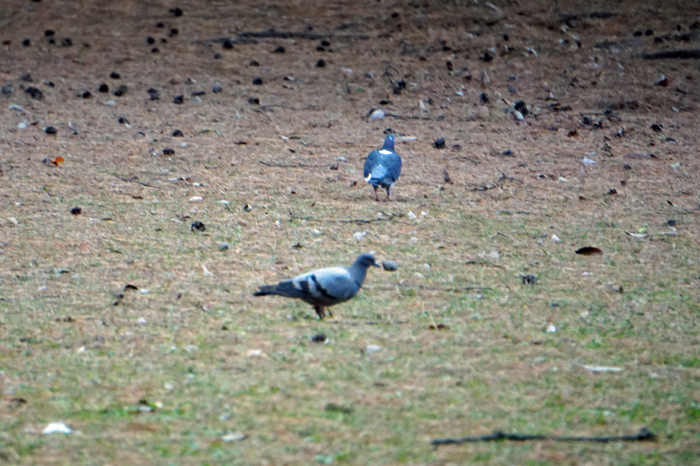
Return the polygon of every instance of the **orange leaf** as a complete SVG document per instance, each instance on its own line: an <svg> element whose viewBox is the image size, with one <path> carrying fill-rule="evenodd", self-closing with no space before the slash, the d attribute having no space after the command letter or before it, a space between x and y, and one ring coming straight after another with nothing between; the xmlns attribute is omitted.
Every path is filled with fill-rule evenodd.
<svg viewBox="0 0 700 466"><path fill-rule="evenodd" d="M56 166L59 166L59 164L64 162L65 161L62 157L58 156L55 160L51 161L52 164Z"/></svg>

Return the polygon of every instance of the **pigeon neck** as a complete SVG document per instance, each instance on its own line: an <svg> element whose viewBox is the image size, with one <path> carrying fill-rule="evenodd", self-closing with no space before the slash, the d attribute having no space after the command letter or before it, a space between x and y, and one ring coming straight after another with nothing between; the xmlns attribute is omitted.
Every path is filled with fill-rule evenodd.
<svg viewBox="0 0 700 466"><path fill-rule="evenodd" d="M355 280L360 287L363 283L367 272L367 267L360 264L356 261L350 268L351 275Z"/></svg>

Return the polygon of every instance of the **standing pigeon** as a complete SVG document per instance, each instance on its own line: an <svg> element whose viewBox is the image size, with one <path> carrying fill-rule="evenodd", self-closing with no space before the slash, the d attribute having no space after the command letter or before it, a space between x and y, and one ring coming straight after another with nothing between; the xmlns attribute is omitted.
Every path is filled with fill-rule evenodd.
<svg viewBox="0 0 700 466"><path fill-rule="evenodd" d="M273 285L262 285L252 296L276 295L301 299L313 306L320 319L325 318L325 308L350 300L358 293L364 281L368 267L373 266L379 267L372 254L361 254L350 267L335 267L319 269Z"/></svg>
<svg viewBox="0 0 700 466"><path fill-rule="evenodd" d="M390 200L391 192L393 186L400 176L402 164L402 158L394 151L395 137L393 134L388 134L381 149L373 151L367 156L364 167L364 177L367 182L373 186L376 201L380 202L377 193L378 186L385 188L387 192L387 200Z"/></svg>

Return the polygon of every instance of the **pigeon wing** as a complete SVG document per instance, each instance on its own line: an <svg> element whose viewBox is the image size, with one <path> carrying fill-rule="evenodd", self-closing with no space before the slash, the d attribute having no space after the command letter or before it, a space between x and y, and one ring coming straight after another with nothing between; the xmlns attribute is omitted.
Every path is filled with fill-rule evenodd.
<svg viewBox="0 0 700 466"><path fill-rule="evenodd" d="M367 157L364 166L363 176L367 181L373 169L378 163L379 161L379 153L375 150L370 153Z"/></svg>
<svg viewBox="0 0 700 466"><path fill-rule="evenodd" d="M308 284L309 293L319 302L330 305L346 301L350 299L356 295L360 287L357 282L348 269L340 267L333 267L317 270L312 272L306 276L305 280Z"/></svg>
<svg viewBox="0 0 700 466"><path fill-rule="evenodd" d="M402 160L400 156L394 152L385 156L385 165L387 166L388 176L391 180L392 183L398 180L401 173L402 164Z"/></svg>

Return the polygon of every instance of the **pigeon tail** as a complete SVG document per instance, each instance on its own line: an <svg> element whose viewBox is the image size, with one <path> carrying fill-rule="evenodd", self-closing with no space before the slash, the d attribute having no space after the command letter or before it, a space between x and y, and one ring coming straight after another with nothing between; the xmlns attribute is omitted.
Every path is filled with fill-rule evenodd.
<svg viewBox="0 0 700 466"><path fill-rule="evenodd" d="M279 296L294 298L303 298L304 296L303 291L295 287L291 281L285 281L279 283L275 285L263 285L259 287L259 291L255 292L252 296L280 295Z"/></svg>
<svg viewBox="0 0 700 466"><path fill-rule="evenodd" d="M389 186L393 182L388 175L388 170L385 166L381 165L376 165L372 168L368 177L366 177L366 181L371 185L375 187L380 186L386 186L388 181Z"/></svg>

